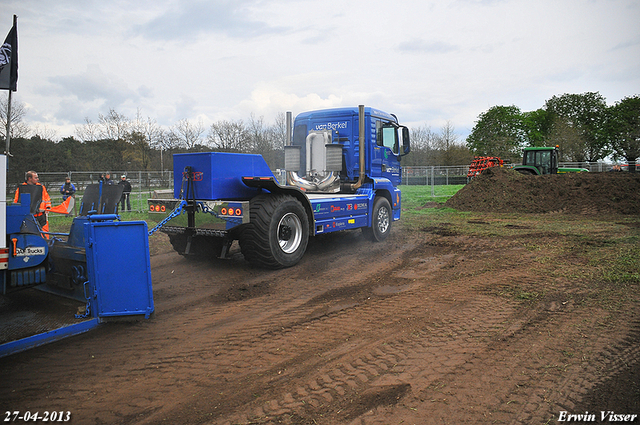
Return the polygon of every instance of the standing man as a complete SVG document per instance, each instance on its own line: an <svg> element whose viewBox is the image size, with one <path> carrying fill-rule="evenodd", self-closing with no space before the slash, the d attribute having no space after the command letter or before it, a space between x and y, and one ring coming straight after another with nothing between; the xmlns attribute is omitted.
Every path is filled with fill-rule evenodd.
<svg viewBox="0 0 640 425"><path fill-rule="evenodd" d="M66 177L65 182L61 187L60 190L61 195L62 193L62 200L64 201L70 196L74 196L76 190L75 186L71 182L70 177Z"/></svg>
<svg viewBox="0 0 640 425"><path fill-rule="evenodd" d="M30 211L37 221L43 231L48 232L48 212L51 208L51 200L49 195L44 186L40 184L38 174L34 171L28 171L26 174L26 178L25 182L18 186L13 203L20 203L20 193L31 193L31 202Z"/></svg>
<svg viewBox="0 0 640 425"><path fill-rule="evenodd" d="M118 184L123 186L123 190L121 200L121 210L125 212L125 202L126 200L127 211L131 211L130 199L130 195L132 187L129 181L126 180L126 175L122 175L121 180Z"/></svg>
<svg viewBox="0 0 640 425"><path fill-rule="evenodd" d="M113 185L114 183L112 179L111 178L110 172L107 171L105 174L104 184L105 183L107 185Z"/></svg>

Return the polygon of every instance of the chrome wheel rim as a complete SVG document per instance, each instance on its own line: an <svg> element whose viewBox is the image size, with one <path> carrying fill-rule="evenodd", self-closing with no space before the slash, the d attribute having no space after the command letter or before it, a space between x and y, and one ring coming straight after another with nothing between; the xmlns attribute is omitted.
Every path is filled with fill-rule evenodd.
<svg viewBox="0 0 640 425"><path fill-rule="evenodd" d="M377 220L377 224L379 232L383 234L387 232L389 228L390 222L390 217L389 212L387 208L380 208L378 211Z"/></svg>
<svg viewBox="0 0 640 425"><path fill-rule="evenodd" d="M298 216L293 213L286 213L280 220L278 224L278 239L279 245L283 252L290 254L296 251L300 246L302 239L302 224Z"/></svg>

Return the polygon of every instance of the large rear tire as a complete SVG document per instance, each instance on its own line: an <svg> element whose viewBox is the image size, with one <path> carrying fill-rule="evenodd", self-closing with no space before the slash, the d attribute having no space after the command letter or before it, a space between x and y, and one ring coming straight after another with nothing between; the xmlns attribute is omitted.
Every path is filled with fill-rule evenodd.
<svg viewBox="0 0 640 425"><path fill-rule="evenodd" d="M372 227L367 227L363 228L363 233L367 239L376 242L384 241L388 236L390 234L392 221L392 210L389 201L383 197L375 197L372 215Z"/></svg>
<svg viewBox="0 0 640 425"><path fill-rule="evenodd" d="M250 206L250 223L246 225L241 234L239 241L242 253L247 261L260 267L275 269L292 266L298 263L306 251L309 235L309 228L307 214L302 204L292 196L284 195L265 194L252 198Z"/></svg>

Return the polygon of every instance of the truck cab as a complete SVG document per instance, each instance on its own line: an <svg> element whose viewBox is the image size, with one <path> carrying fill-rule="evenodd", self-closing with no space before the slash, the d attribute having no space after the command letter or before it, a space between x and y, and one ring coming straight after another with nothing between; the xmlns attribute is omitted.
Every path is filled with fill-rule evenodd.
<svg viewBox="0 0 640 425"><path fill-rule="evenodd" d="M286 148L285 168L293 178L288 179L287 184L296 185L300 183L298 176L309 182L319 179L321 181L328 176L318 171L332 171L339 176L341 182L354 183L360 179L360 128L358 108L340 108L334 109L306 112L296 116L291 143ZM401 180L401 157L409 153L410 149L409 133L407 127L399 125L396 116L367 106L364 110L363 130L364 146L364 175L369 178L386 178L395 186L399 185ZM322 152L329 145L335 145L337 154L334 162L330 164L333 170L322 170L322 157L330 158L332 154ZM300 151L299 158L286 153ZM313 191L325 191L323 187L315 186ZM324 135L319 143L315 142L320 134ZM348 187L343 185L340 191L349 191Z"/></svg>

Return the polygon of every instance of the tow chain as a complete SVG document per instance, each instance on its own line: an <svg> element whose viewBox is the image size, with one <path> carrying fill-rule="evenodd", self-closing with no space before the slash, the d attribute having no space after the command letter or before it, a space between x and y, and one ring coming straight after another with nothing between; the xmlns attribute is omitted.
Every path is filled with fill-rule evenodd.
<svg viewBox="0 0 640 425"><path fill-rule="evenodd" d="M191 193L193 197L193 181L191 177L191 167L185 167L185 169L183 172L181 185L180 192L180 201L171 213L161 221L153 228L148 232L148 236L152 235L157 231L161 229L168 221L181 214L187 202L185 199L189 197L189 189L191 189ZM185 182L186 184L186 195L185 192Z"/></svg>
<svg viewBox="0 0 640 425"><path fill-rule="evenodd" d="M181 214L184 208L187 203L185 200L181 200L178 204L170 214L161 221L153 228L148 232L148 236L152 235L166 224L170 220L175 217Z"/></svg>
<svg viewBox="0 0 640 425"><path fill-rule="evenodd" d="M76 314L73 316L77 319L82 319L88 317L90 314L90 297L87 296L86 291L87 284L89 283L89 280L88 280L84 282L83 287L84 295L86 300L86 304L85 311L83 314Z"/></svg>

